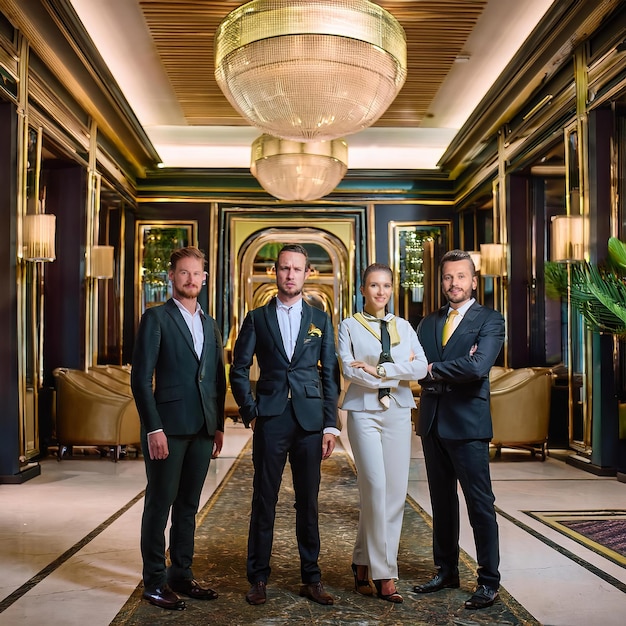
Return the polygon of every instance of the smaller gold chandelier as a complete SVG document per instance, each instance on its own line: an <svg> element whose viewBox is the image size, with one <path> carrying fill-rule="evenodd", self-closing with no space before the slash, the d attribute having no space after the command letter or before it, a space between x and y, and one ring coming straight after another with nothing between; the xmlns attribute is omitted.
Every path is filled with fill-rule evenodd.
<svg viewBox="0 0 626 626"><path fill-rule="evenodd" d="M252 145L251 172L267 192L279 199L293 201L311 201L326 196L335 189L347 171L348 146L344 139L304 143L281 139L265 134L257 138Z"/></svg>

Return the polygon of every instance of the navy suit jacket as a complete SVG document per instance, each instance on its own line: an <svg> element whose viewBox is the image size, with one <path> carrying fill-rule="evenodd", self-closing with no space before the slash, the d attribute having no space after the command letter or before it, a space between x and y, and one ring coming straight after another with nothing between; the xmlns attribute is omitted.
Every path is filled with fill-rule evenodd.
<svg viewBox="0 0 626 626"><path fill-rule="evenodd" d="M423 436L429 433L436 417L439 437L450 439L491 439L493 434L490 407L489 371L494 364L503 345L505 334L504 319L500 313L474 302L464 316L444 348L441 343L443 328L449 307L447 305L425 317L418 326L417 333L431 367L433 379L427 377L420 381L422 388L417 433ZM475 353L470 356L471 347L477 345Z"/></svg>
<svg viewBox="0 0 626 626"><path fill-rule="evenodd" d="M275 297L269 303L248 313L239 332L233 351L233 362L230 369L230 384L243 421L247 426L254 418L277 416L285 411L290 394L295 416L302 428L308 431L321 431L324 427L336 427L336 421L339 387L339 367L336 353L334 331L329 317L326 313L303 302L301 325L291 362L285 352L277 316ZM260 376L253 395L250 379L250 369L255 353L260 370Z"/></svg>
<svg viewBox="0 0 626 626"><path fill-rule="evenodd" d="M209 435L214 435L215 431L224 429L224 405L226 386L222 340L214 319L202 313L202 323L204 331L204 344L200 360L195 352L192 336L176 303L171 298L163 305L147 309L142 317L135 341L131 374L131 384L139 415L146 432L163 429L166 435L194 435L206 424Z"/></svg>

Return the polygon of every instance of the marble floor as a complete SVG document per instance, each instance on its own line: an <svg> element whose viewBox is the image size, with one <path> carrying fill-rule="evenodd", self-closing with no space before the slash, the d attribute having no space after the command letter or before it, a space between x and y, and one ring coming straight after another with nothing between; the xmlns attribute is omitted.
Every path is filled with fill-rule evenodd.
<svg viewBox="0 0 626 626"><path fill-rule="evenodd" d="M0 561L3 573L0 579L0 626L82 624L101 626L109 624L139 584L141 567L138 540L145 477L142 459L127 458L116 463L92 453L57 462L53 456L41 461L41 475L20 485L0 485ZM528 453L509 451L491 464L501 538L502 584L541 624L558 626L623 625L626 611L626 569L557 532L528 515L525 511L626 509L626 486L613 478L597 477L551 457L545 462L529 458ZM203 503L208 499L228 471L252 432L229 421L222 455L211 467L205 484ZM425 511L431 512L419 438L414 437L409 493ZM464 514L461 546L470 556L475 557L471 532ZM350 451L349 441L344 436L340 442Z"/></svg>

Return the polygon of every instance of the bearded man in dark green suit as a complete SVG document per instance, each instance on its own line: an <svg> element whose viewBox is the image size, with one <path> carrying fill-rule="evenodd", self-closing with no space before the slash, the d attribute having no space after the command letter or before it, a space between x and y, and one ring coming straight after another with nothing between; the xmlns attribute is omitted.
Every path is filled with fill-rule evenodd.
<svg viewBox="0 0 626 626"><path fill-rule="evenodd" d="M146 467L147 481L141 530L141 547L143 562L144 598L161 608L180 610L186 606L177 593L204 600L217 599L217 592L204 586L195 579L191 568L194 549L195 519L202 489L211 459L218 455L222 447L224 423L224 405L226 386L222 339L215 321L203 312L197 300L206 278L204 254L196 247L185 247L171 254L169 274L174 296L163 305L148 309L142 317L134 347L131 383L141 422L142 449ZM166 567L164 534L171 508L170 551L171 565Z"/></svg>

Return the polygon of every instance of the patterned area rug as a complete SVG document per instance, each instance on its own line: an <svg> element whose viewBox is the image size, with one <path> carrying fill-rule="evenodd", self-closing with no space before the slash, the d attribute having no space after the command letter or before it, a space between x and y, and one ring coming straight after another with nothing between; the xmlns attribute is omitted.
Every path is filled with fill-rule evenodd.
<svg viewBox="0 0 626 626"><path fill-rule="evenodd" d="M365 597L354 593L350 564L358 517L358 495L355 472L351 460L345 452L337 451L323 465L323 476L319 502L322 545L320 564L326 589L335 597L335 605L328 607L318 605L298 596L300 583L299 564L294 528L293 491L289 466L286 468L277 511L271 578L268 584L268 600L265 605L253 607L246 603L244 596L249 587L245 575L246 547L253 472L250 445L244 450L219 489L199 514L194 571L198 578L207 582L221 594L218 600L206 602L187 599L187 609L182 612L161 610L141 599L140 585L112 623L118 626L153 626L168 624L241 626L251 624L270 626L302 624L373 626L378 625L466 625L480 624L533 625L539 623L502 588L499 600L493 607L479 611L468 611L462 607L475 585L475 564L465 553L461 557L461 589L450 589L423 596L410 592L414 582L429 580L433 573L430 518L413 501L407 500L399 560L401 578L397 587L404 597L404 604L395 605L373 597Z"/></svg>
<svg viewBox="0 0 626 626"><path fill-rule="evenodd" d="M600 511L525 511L531 516L617 564L626 567L626 510L604 510Z"/></svg>

